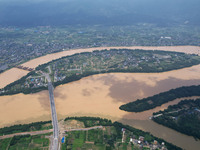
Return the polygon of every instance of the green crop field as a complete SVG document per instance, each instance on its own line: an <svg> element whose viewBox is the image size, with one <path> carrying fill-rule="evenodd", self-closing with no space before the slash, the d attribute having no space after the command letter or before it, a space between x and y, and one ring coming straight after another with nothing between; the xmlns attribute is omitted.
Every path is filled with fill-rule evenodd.
<svg viewBox="0 0 200 150"><path fill-rule="evenodd" d="M18 136L14 136L13 138L9 138L1 140L0 141L0 149L3 150L41 150L39 149L47 150L49 149L49 145L50 143L49 139L44 136L48 135L50 134L46 134L44 135L36 135L32 136L28 135Z"/></svg>

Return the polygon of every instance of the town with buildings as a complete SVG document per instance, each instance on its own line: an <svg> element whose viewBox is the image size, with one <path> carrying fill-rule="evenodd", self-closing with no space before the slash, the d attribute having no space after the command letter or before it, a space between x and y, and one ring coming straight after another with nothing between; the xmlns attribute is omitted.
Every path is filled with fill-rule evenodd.
<svg viewBox="0 0 200 150"><path fill-rule="evenodd" d="M61 149L103 149L116 149L121 150L125 149L144 150L167 150L167 145L164 140L159 140L159 141L154 137L148 133L142 132L134 128L129 128L131 129L125 128L124 124L122 126L116 122L112 124L109 120L87 117L78 117L76 118L66 118L61 129L62 130L67 128L67 131L63 132L64 133L63 135ZM86 119L83 121L81 120Z"/></svg>
<svg viewBox="0 0 200 150"><path fill-rule="evenodd" d="M134 135L133 135L128 138L126 134L130 134L129 132L131 131L128 131L124 128L122 128L122 135L123 135L122 139L122 143L125 143L127 139L127 138L131 140L129 142L128 144L134 145L135 148L142 149L157 150L167 150L167 149L164 142L160 143L156 140L152 140L154 141L150 143L149 142L145 140L145 138L141 135L138 137ZM133 134L135 133L130 133Z"/></svg>
<svg viewBox="0 0 200 150"><path fill-rule="evenodd" d="M82 48L95 47L122 46L161 46L184 45L199 45L199 41L196 37L197 32L194 32L192 28L189 29L187 34L183 33L185 27L183 26L176 28L169 28L170 32L163 31L158 27L156 27L151 24L136 24L138 25L126 26L92 26L89 28L78 26L69 26L57 28L49 26L40 26L32 28L6 27L0 27L0 72L1 72L12 67L15 67L31 59L42 56L48 54L58 52L65 50ZM188 40L188 33L190 38L191 39Z"/></svg>

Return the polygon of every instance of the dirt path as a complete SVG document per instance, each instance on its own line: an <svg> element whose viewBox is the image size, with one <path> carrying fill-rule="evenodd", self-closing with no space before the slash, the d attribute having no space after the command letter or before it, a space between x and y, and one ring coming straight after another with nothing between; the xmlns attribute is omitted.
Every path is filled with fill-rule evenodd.
<svg viewBox="0 0 200 150"><path fill-rule="evenodd" d="M69 129L65 130L66 132L75 131L86 131L94 129L102 129L104 127L102 126L93 126L95 127L83 128L73 129Z"/></svg>
<svg viewBox="0 0 200 150"><path fill-rule="evenodd" d="M4 139L9 138L16 136L23 135L29 135L27 134L34 135L44 134L48 133L53 132L53 129L48 129L50 130L35 131L29 132L25 132L17 133L6 135L0 136L0 139Z"/></svg>
<svg viewBox="0 0 200 150"><path fill-rule="evenodd" d="M3 139L10 138L15 136L24 135L28 135L28 134L32 135L36 135L49 133L53 132L53 129L49 129L49 130L36 131L28 132L23 132L17 133L6 135L0 136L0 140ZM67 132L74 131L86 131L94 129L101 129L104 127L102 126L96 126L92 127L86 128L70 129L65 130L67 129L63 130Z"/></svg>

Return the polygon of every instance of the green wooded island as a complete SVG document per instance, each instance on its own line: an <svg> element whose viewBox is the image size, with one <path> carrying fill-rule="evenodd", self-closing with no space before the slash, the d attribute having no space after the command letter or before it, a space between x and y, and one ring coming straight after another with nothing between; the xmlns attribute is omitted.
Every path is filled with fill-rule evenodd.
<svg viewBox="0 0 200 150"><path fill-rule="evenodd" d="M27 94L32 93L38 92L47 89L47 82L43 73L48 72L55 87L59 85L78 80L84 77L96 74L119 72L134 73L138 72L149 73L162 72L189 67L195 65L200 64L200 56L193 54L188 54L177 52L162 51L158 51L148 50L149 51L141 50L115 49L110 50L106 50L80 53L70 56L63 57L61 58L39 66L36 69L20 79L8 85L2 89L0 89L0 95L7 95L21 93Z"/></svg>
<svg viewBox="0 0 200 150"><path fill-rule="evenodd" d="M140 112L152 109L163 104L167 103L167 102L175 100L177 98L181 98L195 96L200 96L200 85L196 86L195 85L193 86L184 86L179 88L168 90L170 91L163 92L150 97L144 98L139 100L139 99L133 102L128 103L119 107L121 108L119 109L124 110L130 112Z"/></svg>

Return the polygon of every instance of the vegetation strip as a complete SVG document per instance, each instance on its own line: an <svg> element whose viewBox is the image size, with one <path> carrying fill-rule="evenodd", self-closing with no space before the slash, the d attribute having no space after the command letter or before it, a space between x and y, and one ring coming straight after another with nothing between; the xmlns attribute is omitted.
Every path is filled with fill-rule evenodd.
<svg viewBox="0 0 200 150"><path fill-rule="evenodd" d="M170 101L172 101L178 98L188 97L195 96L200 96L200 85L196 86L186 86L170 90L166 92L161 93L150 97L144 98L140 100L137 100L133 102L128 103L119 107L121 108L119 109L124 110L130 112L140 112L152 109L156 107L166 103Z"/></svg>
<svg viewBox="0 0 200 150"><path fill-rule="evenodd" d="M3 135L13 134L16 133L25 132L29 132L43 130L52 129L52 126L51 121L43 121L45 122L41 121L43 122L36 122L29 124L23 124L15 125L8 127L0 128L0 133L1 137Z"/></svg>
<svg viewBox="0 0 200 150"><path fill-rule="evenodd" d="M4 139L9 138L16 136L27 135L36 135L49 133L53 132L53 129L51 129L47 130L35 131L29 132L25 132L17 133L6 135L0 136L0 139Z"/></svg>

